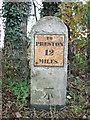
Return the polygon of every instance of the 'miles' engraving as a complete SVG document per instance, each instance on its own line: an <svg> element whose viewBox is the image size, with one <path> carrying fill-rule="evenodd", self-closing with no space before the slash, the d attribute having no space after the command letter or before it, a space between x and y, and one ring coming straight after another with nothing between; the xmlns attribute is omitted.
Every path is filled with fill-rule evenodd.
<svg viewBox="0 0 90 120"><path fill-rule="evenodd" d="M40 63L52 64L56 64L59 63L55 60L43 59L39 59Z"/></svg>
<svg viewBox="0 0 90 120"><path fill-rule="evenodd" d="M41 35L37 34L36 36L35 34L35 61L34 65L37 66L63 66L63 60L64 44L64 35Z"/></svg>

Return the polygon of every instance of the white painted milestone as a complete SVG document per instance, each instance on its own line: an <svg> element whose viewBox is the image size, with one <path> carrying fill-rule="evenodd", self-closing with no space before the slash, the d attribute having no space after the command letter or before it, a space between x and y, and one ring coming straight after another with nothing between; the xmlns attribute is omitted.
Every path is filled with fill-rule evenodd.
<svg viewBox="0 0 90 120"><path fill-rule="evenodd" d="M66 26L63 22L63 21L56 17L49 16L41 19L34 25L31 34L31 107L40 110L46 109L49 110L50 106L55 106L57 110L58 109L65 105L66 95L67 76L67 63L68 45L68 30Z"/></svg>

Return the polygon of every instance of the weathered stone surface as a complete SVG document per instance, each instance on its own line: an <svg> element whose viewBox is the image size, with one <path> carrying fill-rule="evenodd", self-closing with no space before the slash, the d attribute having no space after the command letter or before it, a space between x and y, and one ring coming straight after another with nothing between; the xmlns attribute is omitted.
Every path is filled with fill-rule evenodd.
<svg viewBox="0 0 90 120"><path fill-rule="evenodd" d="M35 107L36 106L42 106L41 108L43 109L43 106L49 106L51 105L60 106L65 105L66 92L67 74L67 62L68 44L68 31L66 26L60 19L56 17L48 16L43 18L35 24L32 30L31 35L31 105ZM58 67L46 66L35 66L35 35L38 35L36 34L41 35L64 35L64 49L63 58L60 58L64 60L62 66L58 65L56 66ZM37 53L37 56L42 53L41 52L42 50ZM58 52L54 53L57 54L58 54ZM54 57L55 59L55 56Z"/></svg>

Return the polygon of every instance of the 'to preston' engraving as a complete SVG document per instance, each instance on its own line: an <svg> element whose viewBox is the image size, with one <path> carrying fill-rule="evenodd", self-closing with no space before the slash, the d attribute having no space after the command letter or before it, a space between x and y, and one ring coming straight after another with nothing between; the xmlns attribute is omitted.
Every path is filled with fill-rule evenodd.
<svg viewBox="0 0 90 120"><path fill-rule="evenodd" d="M64 60L64 35L44 35L36 34L35 37L35 54L34 58L35 56L34 65L37 66L62 66L64 65L63 61L64 62L63 58Z"/></svg>

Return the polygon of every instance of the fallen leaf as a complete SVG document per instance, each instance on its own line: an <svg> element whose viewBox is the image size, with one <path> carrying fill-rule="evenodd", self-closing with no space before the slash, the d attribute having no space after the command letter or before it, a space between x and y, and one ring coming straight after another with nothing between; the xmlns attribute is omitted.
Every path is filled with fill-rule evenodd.
<svg viewBox="0 0 90 120"><path fill-rule="evenodd" d="M68 95L67 98L67 99L71 99L72 97Z"/></svg>
<svg viewBox="0 0 90 120"><path fill-rule="evenodd" d="M84 119L88 118L84 115L83 118Z"/></svg>
<svg viewBox="0 0 90 120"><path fill-rule="evenodd" d="M22 117L20 113L18 112L16 112L16 116L17 118L21 118Z"/></svg>

